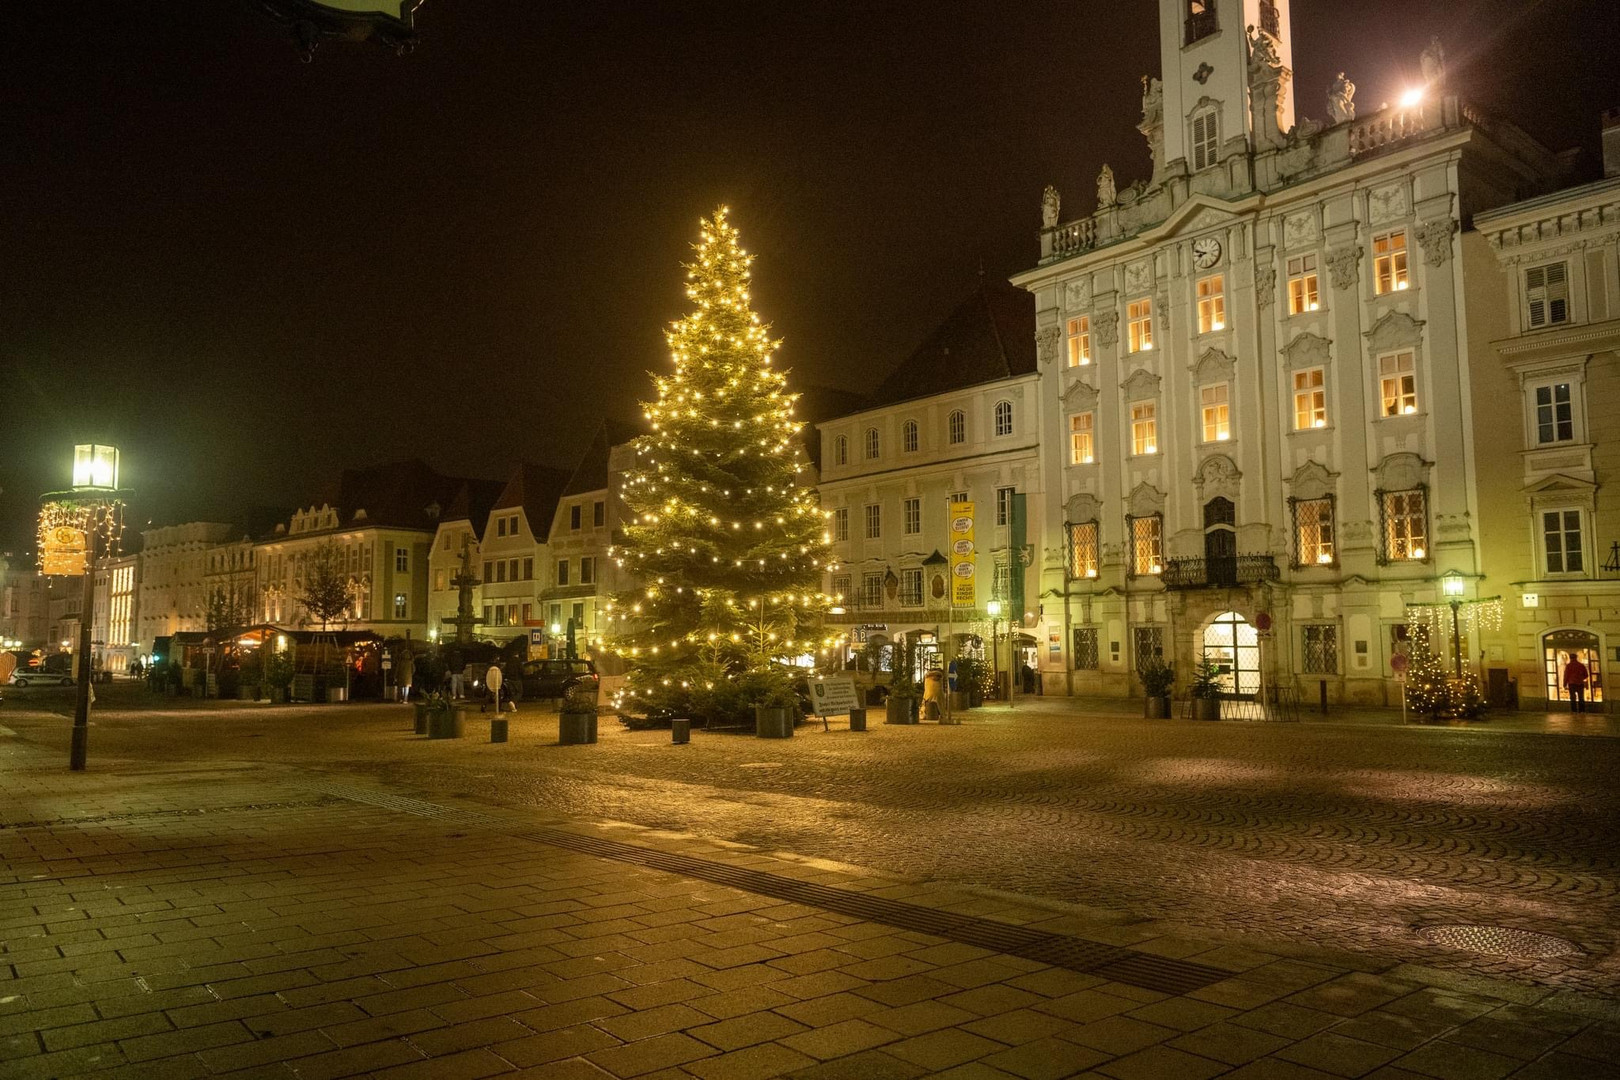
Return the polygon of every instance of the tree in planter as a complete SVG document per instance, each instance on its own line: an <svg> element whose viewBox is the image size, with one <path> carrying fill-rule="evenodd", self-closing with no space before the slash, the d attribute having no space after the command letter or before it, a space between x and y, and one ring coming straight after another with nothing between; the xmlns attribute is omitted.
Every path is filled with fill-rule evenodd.
<svg viewBox="0 0 1620 1080"><path fill-rule="evenodd" d="M1138 668L1138 677L1142 683L1146 699L1168 699L1172 690L1175 677L1173 665L1165 661L1161 654L1157 653L1140 661Z"/></svg>
<svg viewBox="0 0 1620 1080"><path fill-rule="evenodd" d="M694 260L687 268L687 295L696 307L668 331L673 370L654 376L658 398L643 405L652 433L634 440L635 461L621 489L628 520L611 555L639 584L616 595L609 604L610 647L628 662L627 680L613 703L623 715L656 722L683 715L720 723L751 721L754 704L791 704L794 673L781 658L816 653L834 644L821 627L830 599L819 588L828 553L824 517L813 491L797 484L804 468L792 395L772 361L775 343L749 306L750 259L723 209L703 222Z"/></svg>
<svg viewBox="0 0 1620 1080"><path fill-rule="evenodd" d="M340 552L335 542L330 541L317 547L308 561L301 589L296 598L312 621L318 620L324 632L332 621L346 621L355 599L354 589L345 572Z"/></svg>
<svg viewBox="0 0 1620 1080"><path fill-rule="evenodd" d="M1220 667L1207 655L1202 656L1194 667L1189 686L1189 694L1195 701L1199 719L1220 719L1219 697L1222 691Z"/></svg>
<svg viewBox="0 0 1620 1080"><path fill-rule="evenodd" d="M1412 627L1412 643L1405 683L1405 692L1408 704L1413 712L1432 716L1475 717L1484 711L1485 705L1477 684L1472 678L1456 679L1448 673L1442 661L1430 648L1428 628L1420 623Z"/></svg>

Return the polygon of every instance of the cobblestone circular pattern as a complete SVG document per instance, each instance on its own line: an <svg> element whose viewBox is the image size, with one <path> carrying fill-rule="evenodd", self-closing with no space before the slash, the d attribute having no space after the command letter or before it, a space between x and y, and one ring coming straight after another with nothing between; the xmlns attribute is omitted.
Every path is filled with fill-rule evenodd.
<svg viewBox="0 0 1620 1080"><path fill-rule="evenodd" d="M1581 952L1574 944L1556 936L1508 927L1461 924L1445 924L1419 928L1419 934L1434 943L1477 953L1523 959L1569 956Z"/></svg>

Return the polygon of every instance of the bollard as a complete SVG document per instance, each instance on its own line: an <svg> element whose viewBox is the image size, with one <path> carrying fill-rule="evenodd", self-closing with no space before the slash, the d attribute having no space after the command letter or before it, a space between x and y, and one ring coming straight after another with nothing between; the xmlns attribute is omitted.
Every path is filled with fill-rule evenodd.
<svg viewBox="0 0 1620 1080"><path fill-rule="evenodd" d="M686 744L690 742L690 719L672 719L671 725L672 744Z"/></svg>
<svg viewBox="0 0 1620 1080"><path fill-rule="evenodd" d="M497 718L491 720L490 743L506 743L508 739L508 720L504 718Z"/></svg>
<svg viewBox="0 0 1620 1080"><path fill-rule="evenodd" d="M1319 681L1319 702L1320 712L1325 716L1328 712L1328 685L1326 680Z"/></svg>
<svg viewBox="0 0 1620 1080"><path fill-rule="evenodd" d="M867 712L865 708L855 707L850 709L849 718L849 730L857 732L863 732L867 730Z"/></svg>

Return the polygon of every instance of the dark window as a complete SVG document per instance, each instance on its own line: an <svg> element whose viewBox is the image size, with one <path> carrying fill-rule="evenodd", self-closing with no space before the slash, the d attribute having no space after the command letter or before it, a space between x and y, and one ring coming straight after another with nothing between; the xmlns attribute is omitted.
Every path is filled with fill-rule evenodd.
<svg viewBox="0 0 1620 1080"><path fill-rule="evenodd" d="M593 506L593 526L599 528L605 526L605 501L596 501Z"/></svg>
<svg viewBox="0 0 1620 1080"><path fill-rule="evenodd" d="M572 530L579 530L582 526L582 509L580 505L575 505L570 508L570 526Z"/></svg>
<svg viewBox="0 0 1620 1080"><path fill-rule="evenodd" d="M1145 661L1154 657L1163 657L1163 628L1156 626L1140 626L1133 628L1133 658L1136 669L1140 671Z"/></svg>
<svg viewBox="0 0 1620 1080"><path fill-rule="evenodd" d="M1337 629L1336 625L1308 625L1303 628L1303 672L1309 674L1336 674L1338 670Z"/></svg>
<svg viewBox="0 0 1620 1080"><path fill-rule="evenodd" d="M1097 670L1099 666L1099 630L1090 626L1073 629L1073 665L1075 670Z"/></svg>
<svg viewBox="0 0 1620 1080"><path fill-rule="evenodd" d="M1188 0L1186 24L1186 44L1190 45L1217 32L1218 26L1216 8L1216 0Z"/></svg>

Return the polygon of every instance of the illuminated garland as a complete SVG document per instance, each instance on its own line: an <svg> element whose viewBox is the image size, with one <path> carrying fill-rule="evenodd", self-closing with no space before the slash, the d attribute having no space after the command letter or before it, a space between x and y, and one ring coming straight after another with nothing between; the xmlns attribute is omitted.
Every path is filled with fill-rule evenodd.
<svg viewBox="0 0 1620 1080"><path fill-rule="evenodd" d="M52 531L65 526L85 533L88 541L86 555L87 563L98 557L115 557L120 554L123 531L123 500L113 499L54 500L43 503L40 510L37 528L36 565L42 569L47 539Z"/></svg>
<svg viewBox="0 0 1620 1080"><path fill-rule="evenodd" d="M687 269L686 295L695 308L667 331L672 370L652 376L657 399L642 405L651 433L634 441L635 460L619 488L628 519L609 556L641 585L617 594L605 607L610 649L631 662L620 703L647 714L692 707L689 694L772 673L783 658L831 653L842 638L821 628L831 600L819 587L828 559L827 522L814 491L796 482L808 467L798 445L803 425L793 417L797 395L788 392L784 373L771 366L778 344L750 307L751 262L723 208L701 223L701 240Z"/></svg>

